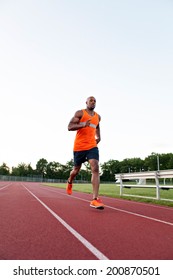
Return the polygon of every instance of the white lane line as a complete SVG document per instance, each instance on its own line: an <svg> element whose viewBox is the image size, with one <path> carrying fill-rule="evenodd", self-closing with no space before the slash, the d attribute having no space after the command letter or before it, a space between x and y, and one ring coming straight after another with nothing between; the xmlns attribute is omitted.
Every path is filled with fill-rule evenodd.
<svg viewBox="0 0 173 280"><path fill-rule="evenodd" d="M108 258L95 247L89 242L81 235L68 224L59 216L52 210L43 202L35 195L23 184L21 185L39 202L57 219L67 230L73 234L73 236L77 238L88 250L100 260L108 260Z"/></svg>
<svg viewBox="0 0 173 280"><path fill-rule="evenodd" d="M158 219L147 216L133 212L121 209L114 207L110 207L112 206L105 205L106 208L108 208L121 212L132 215L147 219L157 222L165 224L172 226L173 226L173 223ZM88 200L73 196L70 196L64 193L52 190L48 190L54 192L58 192L58 193L69 197L70 198L78 199L79 200L89 202ZM44 189L46 188L41 188Z"/></svg>
<svg viewBox="0 0 173 280"><path fill-rule="evenodd" d="M11 185L13 183L10 183L5 186L3 187L0 187L0 190L4 189Z"/></svg>
<svg viewBox="0 0 173 280"><path fill-rule="evenodd" d="M136 213L121 209L115 208L116 207L107 206L108 208L119 211L120 212L126 213L129 214L143 218L147 219L161 223L166 224L172 226L173 226L173 223L169 222L154 218L140 214Z"/></svg>

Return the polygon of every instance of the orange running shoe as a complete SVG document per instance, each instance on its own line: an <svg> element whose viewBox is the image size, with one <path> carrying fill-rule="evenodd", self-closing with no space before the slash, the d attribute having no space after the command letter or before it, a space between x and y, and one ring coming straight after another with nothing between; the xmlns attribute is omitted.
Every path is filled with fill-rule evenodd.
<svg viewBox="0 0 173 280"><path fill-rule="evenodd" d="M66 191L68 195L71 195L72 193L72 183L67 182L67 184Z"/></svg>
<svg viewBox="0 0 173 280"><path fill-rule="evenodd" d="M104 204L102 202L98 197L97 199L95 199L90 202L90 206L97 209L104 209Z"/></svg>

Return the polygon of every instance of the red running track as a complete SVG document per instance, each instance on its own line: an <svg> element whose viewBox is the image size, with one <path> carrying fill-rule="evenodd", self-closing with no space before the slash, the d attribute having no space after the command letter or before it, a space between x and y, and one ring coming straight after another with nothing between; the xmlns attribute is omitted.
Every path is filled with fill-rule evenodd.
<svg viewBox="0 0 173 280"><path fill-rule="evenodd" d="M0 182L0 260L95 260L99 259L122 260L173 260L173 208L166 207L134 202L121 199L103 197L103 201L106 206L104 210L98 210L94 209L89 206L91 195L77 192L73 192L72 196L66 195L65 190L45 186L39 183L13 182Z"/></svg>

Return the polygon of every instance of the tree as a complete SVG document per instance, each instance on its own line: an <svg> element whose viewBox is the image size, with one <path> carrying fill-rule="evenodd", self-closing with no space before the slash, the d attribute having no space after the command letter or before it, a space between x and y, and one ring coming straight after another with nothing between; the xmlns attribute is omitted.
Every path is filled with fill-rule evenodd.
<svg viewBox="0 0 173 280"><path fill-rule="evenodd" d="M158 169L158 163L157 158L158 154L156 153L151 153L151 155L150 155L144 159L144 163L145 169L146 170L154 171Z"/></svg>
<svg viewBox="0 0 173 280"><path fill-rule="evenodd" d="M159 169L164 170L169 169L173 169L173 154L169 153L165 154L158 154L159 162Z"/></svg>
<svg viewBox="0 0 173 280"><path fill-rule="evenodd" d="M143 171L144 169L144 161L142 159L138 158L127 158L120 162L120 173L136 172Z"/></svg>
<svg viewBox="0 0 173 280"><path fill-rule="evenodd" d="M114 181L115 179L115 175L116 173L120 173L120 162L116 160L109 160L109 161L102 164L101 165L101 180L106 181Z"/></svg>
<svg viewBox="0 0 173 280"><path fill-rule="evenodd" d="M36 165L36 172L37 174L42 176L44 178L46 176L47 166L48 163L46 159L43 158L39 160Z"/></svg>
<svg viewBox="0 0 173 280"><path fill-rule="evenodd" d="M34 172L31 166L31 164L28 164L28 165L24 163L20 163L17 167L12 167L12 175L15 176L29 176L33 175Z"/></svg>
<svg viewBox="0 0 173 280"><path fill-rule="evenodd" d="M52 179L62 179L63 177L63 165L58 162L53 161L55 162L50 162L47 164L46 173L46 177Z"/></svg>
<svg viewBox="0 0 173 280"><path fill-rule="evenodd" d="M102 181L114 181L114 175L120 173L134 172L145 171L151 170L152 171L160 169L160 170L173 169L173 154L169 153L165 154L152 153L143 160L139 158L127 158L121 161L115 160L112 159L100 165L100 176ZM21 163L16 167L12 167L12 171L10 173L10 169L5 162L0 167L0 175L9 175L9 174L17 176L35 176L33 175L41 176L45 178L56 179L62 179L67 180L71 171L73 168L73 158L65 164L62 164L58 162L53 161L48 163L47 159L41 158L36 165L35 171L30 164ZM76 178L77 180L81 180L90 181L91 177L91 171L90 164L86 161L80 171Z"/></svg>
<svg viewBox="0 0 173 280"><path fill-rule="evenodd" d="M10 173L10 168L6 165L8 164L4 163L0 166L0 175L9 175Z"/></svg>

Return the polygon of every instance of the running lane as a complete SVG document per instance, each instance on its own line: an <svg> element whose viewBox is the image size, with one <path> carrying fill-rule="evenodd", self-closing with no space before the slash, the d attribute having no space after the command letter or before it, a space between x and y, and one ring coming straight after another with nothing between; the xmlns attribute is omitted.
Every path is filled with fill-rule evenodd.
<svg viewBox="0 0 173 280"><path fill-rule="evenodd" d="M18 221L16 230L23 236L23 246L25 250L21 250L19 239L13 245L12 239L6 238L6 244L2 247L7 248L6 252L6 259L10 258L7 255L10 254L10 247L13 246L13 251L17 251L15 255L13 252L13 258L24 259L96 259L104 257L111 259L173 259L173 208L163 207L147 204L103 197L106 208L103 210L97 210L89 207L90 195L76 192L71 196L66 195L65 190L48 187L39 184L29 183L13 184L7 193L12 198L11 191L15 192L16 205L14 205L15 210L17 207L18 219L14 213L8 212L8 219L12 220L11 216L14 215ZM30 234L29 248L29 256L26 252L27 239ZM12 226L8 229L8 223L4 222L4 229L14 231ZM23 197L23 204L19 203L19 197ZM19 225L19 221L22 217L23 224ZM19 213L19 204L22 212L23 213ZM77 234L81 236L81 241L78 237ZM4 231L4 240L6 234Z"/></svg>
<svg viewBox="0 0 173 280"><path fill-rule="evenodd" d="M3 260L36 259L41 260L50 259L78 259L78 252L80 252L80 257L83 259L98 259L88 250L63 226L26 190L21 183L14 183L5 187L5 183L0 189L0 259Z"/></svg>

